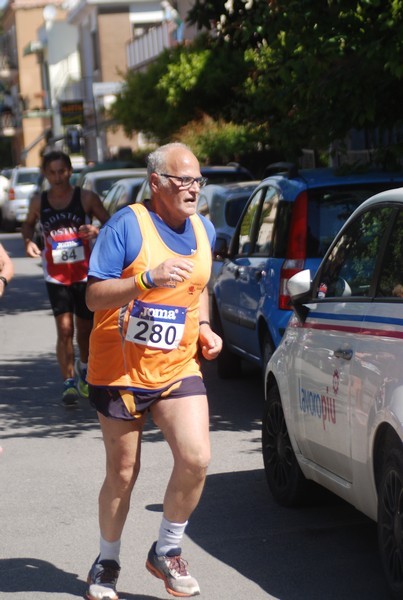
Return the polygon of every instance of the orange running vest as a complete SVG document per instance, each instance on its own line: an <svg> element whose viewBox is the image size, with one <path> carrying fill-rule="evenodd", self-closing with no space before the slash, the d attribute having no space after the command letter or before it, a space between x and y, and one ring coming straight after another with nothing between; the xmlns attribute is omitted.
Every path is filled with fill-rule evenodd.
<svg viewBox="0 0 403 600"><path fill-rule="evenodd" d="M199 318L199 304L200 294L207 284L210 276L212 259L209 238L198 214L189 217L197 240L195 252L185 257L193 262L194 266L191 277L173 288L156 287L143 292L123 308L95 311L94 324L90 340L90 353L87 380L92 385L157 390L185 377L197 375L201 376L198 358ZM133 262L122 271L121 278L132 278L135 274L152 269L169 258L185 258L169 248L162 240L145 206L136 204L130 206L138 220L142 238L141 250Z"/></svg>

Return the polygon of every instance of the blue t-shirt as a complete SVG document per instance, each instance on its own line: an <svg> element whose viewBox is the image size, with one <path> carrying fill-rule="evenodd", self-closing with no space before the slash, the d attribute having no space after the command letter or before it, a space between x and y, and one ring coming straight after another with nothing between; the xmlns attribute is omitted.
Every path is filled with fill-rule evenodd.
<svg viewBox="0 0 403 600"><path fill-rule="evenodd" d="M123 269L132 263L140 252L142 241L140 229L136 215L130 207L125 207L114 214L103 226L100 231L90 257L89 275L101 279L120 278ZM172 251L185 256L191 255L196 249L196 239L190 220L186 220L182 231L173 230L154 213L150 211L149 213L158 232L163 241ZM199 215L206 229L211 248L214 248L216 234L213 224L203 216Z"/></svg>

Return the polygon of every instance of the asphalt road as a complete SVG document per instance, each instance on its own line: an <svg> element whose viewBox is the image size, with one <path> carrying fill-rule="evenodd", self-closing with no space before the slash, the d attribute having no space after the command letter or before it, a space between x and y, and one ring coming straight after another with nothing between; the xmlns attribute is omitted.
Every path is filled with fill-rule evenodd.
<svg viewBox="0 0 403 600"><path fill-rule="evenodd" d="M0 234L0 240L12 255L17 273L0 304L0 444L3 448L0 461L0 599L15 600L69 599L83 597L87 572L98 550L97 497L103 477L104 453L96 416L85 401L75 410L64 410L59 400L61 385L55 354L55 327L49 308L39 262L24 257L22 241L18 234ZM281 600L386 600L388 596L378 558L375 524L348 505L331 495L319 495L304 509L291 510L278 507L270 497L265 480L260 450L260 424L262 394L258 372L248 367L243 377L229 382L216 379L214 364L204 366L211 408L211 432L213 456L203 497L190 522L184 544L184 556L189 560L191 573L198 577L204 600L276 599ZM169 598L161 582L150 575L144 568L146 555L157 534L162 507L161 502L172 462L167 446L150 420L145 431L142 452L142 469L132 500L131 511L124 534L121 553L122 569L118 588L121 600L148 600Z"/></svg>

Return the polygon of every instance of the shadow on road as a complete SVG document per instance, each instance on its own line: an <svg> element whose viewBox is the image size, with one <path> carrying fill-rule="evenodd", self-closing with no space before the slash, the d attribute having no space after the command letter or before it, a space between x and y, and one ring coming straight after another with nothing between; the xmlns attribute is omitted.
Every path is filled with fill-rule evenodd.
<svg viewBox="0 0 403 600"><path fill-rule="evenodd" d="M32 558L18 558L14 559L6 559L0 560L0 593L19 593L38 592L57 594L69 594L82 598L85 592L86 586L85 582L79 580L76 574L63 571L52 564L48 562ZM155 596L143 595L129 594L119 591L120 600L157 600Z"/></svg>
<svg viewBox="0 0 403 600"><path fill-rule="evenodd" d="M320 492L310 507L297 510L283 508L276 505L269 495L263 469L230 473L208 475L206 486L200 503L187 529L187 534L209 554L257 584L267 593L280 600L355 600L359 599L385 600L388 596L376 550L376 524L332 494Z"/></svg>

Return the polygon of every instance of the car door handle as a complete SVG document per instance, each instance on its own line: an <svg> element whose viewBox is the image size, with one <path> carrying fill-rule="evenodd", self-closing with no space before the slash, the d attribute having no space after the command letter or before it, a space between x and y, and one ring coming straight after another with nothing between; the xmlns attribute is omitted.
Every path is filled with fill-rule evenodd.
<svg viewBox="0 0 403 600"><path fill-rule="evenodd" d="M245 277L246 269L243 267L236 267L234 270L234 276L236 279Z"/></svg>
<svg viewBox="0 0 403 600"><path fill-rule="evenodd" d="M351 360L351 359L353 355L353 351L350 349L339 349L334 351L334 356L338 358L341 358L345 360Z"/></svg>

